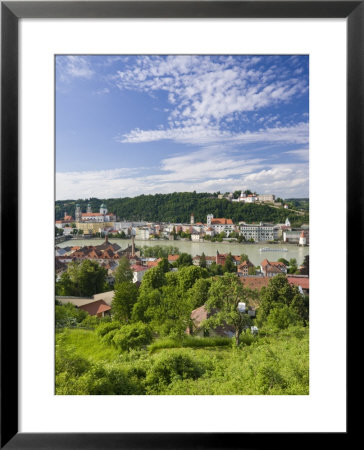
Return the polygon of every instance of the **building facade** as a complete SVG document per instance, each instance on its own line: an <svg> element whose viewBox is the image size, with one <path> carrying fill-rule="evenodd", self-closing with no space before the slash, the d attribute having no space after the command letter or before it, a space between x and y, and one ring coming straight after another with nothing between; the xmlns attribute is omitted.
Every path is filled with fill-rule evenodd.
<svg viewBox="0 0 364 450"><path fill-rule="evenodd" d="M252 240L256 242L260 242L271 241L278 239L278 232L279 228L275 225L271 224L263 224L262 222L259 224L240 224L239 229L240 227L240 233L247 241Z"/></svg>

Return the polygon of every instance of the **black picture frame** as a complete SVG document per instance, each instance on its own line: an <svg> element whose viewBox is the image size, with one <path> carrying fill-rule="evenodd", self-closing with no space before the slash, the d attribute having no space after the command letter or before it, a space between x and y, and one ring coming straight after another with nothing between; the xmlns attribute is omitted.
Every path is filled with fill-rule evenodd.
<svg viewBox="0 0 364 450"><path fill-rule="evenodd" d="M297 433L65 433L18 433L18 325L8 317L16 318L18 314L18 241L18 132L18 24L20 18L251 18L347 18L347 156L347 252L351 267L356 267L356 271L347 271L347 300L352 292L361 292L357 274L363 266L363 240L360 233L353 233L353 227L360 232L363 228L364 176L363 156L364 142L364 1L236 1L72 1L68 2L58 1L1 1L1 281L1 448L12 449L114 449L165 448L180 449L184 448L197 449L256 448L269 445L273 440L279 440L280 447L291 447L298 439ZM299 438L302 445L313 437L318 444L322 439L327 445L327 435L323 433L303 433ZM338 442L349 437L347 433L337 433L334 439ZM12 239L8 237L8 229L12 230Z"/></svg>

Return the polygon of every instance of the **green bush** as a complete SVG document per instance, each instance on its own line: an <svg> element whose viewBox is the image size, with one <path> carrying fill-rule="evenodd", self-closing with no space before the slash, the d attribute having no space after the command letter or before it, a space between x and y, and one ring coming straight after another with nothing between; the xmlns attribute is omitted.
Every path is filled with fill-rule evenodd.
<svg viewBox="0 0 364 450"><path fill-rule="evenodd" d="M291 326L302 326L303 322L299 315L292 307L283 304L279 304L271 310L267 318L264 328L272 330L282 330L287 328Z"/></svg>
<svg viewBox="0 0 364 450"><path fill-rule="evenodd" d="M56 395L140 395L144 393L144 389L137 377L130 377L128 373L122 368L105 368L99 364L92 364L88 370L77 376L66 371L58 374L56 377Z"/></svg>
<svg viewBox="0 0 364 450"><path fill-rule="evenodd" d="M176 380L195 379L199 378L205 372L205 368L187 355L179 352L180 353L163 353L156 358L146 377L147 392L152 394L157 393Z"/></svg>
<svg viewBox="0 0 364 450"><path fill-rule="evenodd" d="M141 322L131 324L122 326L122 327L118 332L114 334L112 341L114 345L124 351L129 351L130 349L141 348L151 343L153 338L152 333L148 325Z"/></svg>
<svg viewBox="0 0 364 450"><path fill-rule="evenodd" d="M119 332L119 328L115 329L113 329L107 333L103 335L103 336L101 339L102 342L106 344L111 345L113 344L113 339L115 335L115 334Z"/></svg>
<svg viewBox="0 0 364 450"><path fill-rule="evenodd" d="M93 329L97 328L100 324L104 323L108 323L112 321L110 316L101 317L93 316L88 315L84 320L78 324L78 327L83 328Z"/></svg>
<svg viewBox="0 0 364 450"><path fill-rule="evenodd" d="M88 316L88 312L78 309L74 304L68 303L64 305L55 305L55 324L56 328L72 328L74 327Z"/></svg>
<svg viewBox="0 0 364 450"><path fill-rule="evenodd" d="M120 329L121 328L121 324L120 322L112 321L114 322L103 323L98 326L96 330L98 336L102 337L111 331L116 329Z"/></svg>

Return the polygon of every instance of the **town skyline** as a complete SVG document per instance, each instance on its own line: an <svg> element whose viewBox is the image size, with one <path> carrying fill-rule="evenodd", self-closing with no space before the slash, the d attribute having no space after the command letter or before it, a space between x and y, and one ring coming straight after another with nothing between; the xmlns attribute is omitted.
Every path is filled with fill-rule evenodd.
<svg viewBox="0 0 364 450"><path fill-rule="evenodd" d="M308 55L259 56L172 56L85 56L56 56L56 200L90 198L121 198L149 194L180 192L231 192L248 189L264 194L273 192L281 198L308 198Z"/></svg>

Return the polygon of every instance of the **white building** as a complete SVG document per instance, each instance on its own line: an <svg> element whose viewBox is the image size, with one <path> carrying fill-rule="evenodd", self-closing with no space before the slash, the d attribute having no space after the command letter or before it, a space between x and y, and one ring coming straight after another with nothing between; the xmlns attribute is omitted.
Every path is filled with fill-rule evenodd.
<svg viewBox="0 0 364 450"><path fill-rule="evenodd" d="M248 241L252 239L256 242L272 241L278 238L278 231L279 227L275 225L269 224L265 224L261 222L258 224L245 224L247 223L240 224L240 234Z"/></svg>
<svg viewBox="0 0 364 450"><path fill-rule="evenodd" d="M243 192L240 194L239 201L239 202L250 203L255 203L257 200L257 196L253 194L250 194L248 195Z"/></svg>
<svg viewBox="0 0 364 450"><path fill-rule="evenodd" d="M231 233L237 230L231 219L221 218L214 218L212 214L208 214L210 215L207 215L207 229L211 228L212 229L213 229L215 234L218 234L223 232L227 234L226 235L228 238L230 234Z"/></svg>
<svg viewBox="0 0 364 450"><path fill-rule="evenodd" d="M269 202L274 203L275 199L275 195L269 194L262 194L257 196L257 200L260 202Z"/></svg>
<svg viewBox="0 0 364 450"><path fill-rule="evenodd" d="M299 245L302 246L306 246L307 242L307 241L304 231L302 231L300 235L299 241Z"/></svg>
<svg viewBox="0 0 364 450"><path fill-rule="evenodd" d="M75 216L77 222L95 222L99 223L104 222L112 222L116 220L116 216L113 214L108 212L106 205L104 204L101 205L99 213L93 213L90 204L88 204L86 213L81 213L80 206L76 204L76 209Z"/></svg>

